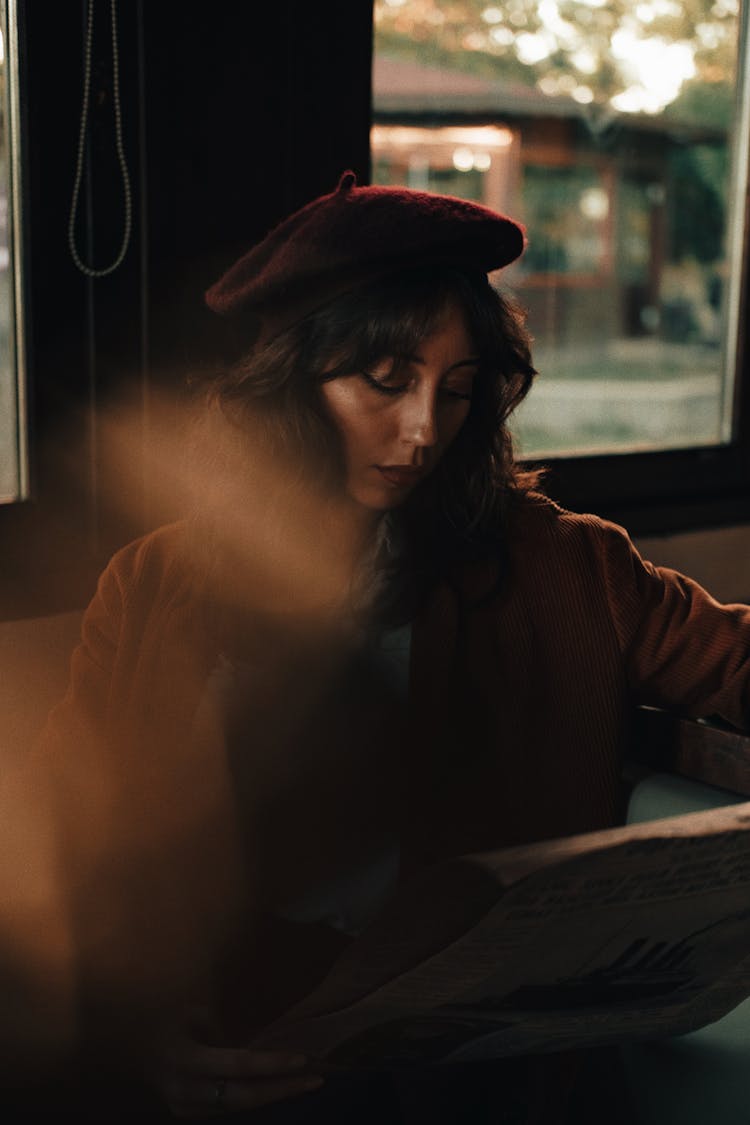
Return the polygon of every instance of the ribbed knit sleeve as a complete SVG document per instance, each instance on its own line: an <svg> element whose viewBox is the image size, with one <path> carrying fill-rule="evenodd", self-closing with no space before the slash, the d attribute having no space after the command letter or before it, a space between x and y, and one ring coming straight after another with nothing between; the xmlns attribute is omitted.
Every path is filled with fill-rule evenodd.
<svg viewBox="0 0 750 1125"><path fill-rule="evenodd" d="M79 643L72 654L68 687L65 696L50 714L34 752L34 757L42 762L50 778L60 773L58 785L65 779L65 788L97 788L102 746L107 744L106 723L112 699L113 673L118 658L127 592L133 567L133 548L128 548L112 560L99 579L96 592L84 615Z"/></svg>
<svg viewBox="0 0 750 1125"><path fill-rule="evenodd" d="M719 715L737 727L750 728L750 605L721 605L697 583L673 570L655 566L642 559L623 529L601 520L591 525L598 542L598 554L610 612L624 661L629 687L635 702L676 709L694 717Z"/></svg>
<svg viewBox="0 0 750 1125"><path fill-rule="evenodd" d="M133 611L133 600L146 601L159 589L165 567L154 547L157 537L151 536L135 541L117 552L99 578L96 591L83 617L80 642L72 654L68 689L62 701L50 714L39 746L51 763L58 750L70 758L70 747L76 746L81 757L85 748L95 745L100 754L102 738L106 740L105 725L112 709L122 705L123 699L114 696L126 694L139 662L138 640L144 633L145 613ZM81 761L82 772L90 767Z"/></svg>
<svg viewBox="0 0 750 1125"><path fill-rule="evenodd" d="M201 623L180 558L184 536L177 525L152 534L118 552L104 572L84 618L81 641L72 658L70 688L52 713L28 768L48 796L48 814L55 843L59 880L69 917L82 1010L99 996L106 997L114 1012L139 1013L143 1005L167 1003L207 970L242 893L240 839L226 754L219 731L195 727L194 714L205 684L209 660Z"/></svg>

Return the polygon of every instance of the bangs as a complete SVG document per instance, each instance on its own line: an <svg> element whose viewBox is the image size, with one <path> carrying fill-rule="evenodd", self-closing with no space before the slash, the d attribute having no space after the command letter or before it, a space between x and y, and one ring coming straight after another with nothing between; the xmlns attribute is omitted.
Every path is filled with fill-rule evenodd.
<svg viewBox="0 0 750 1125"><path fill-rule="evenodd" d="M461 266L424 265L375 279L336 297L266 342L253 341L245 353L215 379L208 390L208 401L237 427L240 439L262 440L307 487L313 482L327 494L339 493L345 484L346 458L342 438L325 407L320 385L328 380L361 374L380 360L418 355L420 344L437 329L449 303L455 302L462 311L477 367L468 413L457 435L429 477L390 515L400 545L397 563L409 580L394 585L393 607L381 606L384 619L400 624L412 619L417 601L437 581L454 574L455 562L488 556L500 561L508 514L514 499L539 487L540 471L527 469L517 461L507 419L529 391L535 374L523 308L510 295L494 290L486 275Z"/></svg>
<svg viewBox="0 0 750 1125"><path fill-rule="evenodd" d="M387 357L413 355L423 340L434 332L449 302L458 301L466 316L469 333L482 361L489 361L497 350L496 333L489 330L487 313L482 317L480 310L482 288L489 288L484 275L473 279L455 269L434 268L405 273L379 280L345 294L317 313L311 324L312 335L309 341L310 373L319 379L328 380L366 368ZM490 290L487 297L495 297Z"/></svg>

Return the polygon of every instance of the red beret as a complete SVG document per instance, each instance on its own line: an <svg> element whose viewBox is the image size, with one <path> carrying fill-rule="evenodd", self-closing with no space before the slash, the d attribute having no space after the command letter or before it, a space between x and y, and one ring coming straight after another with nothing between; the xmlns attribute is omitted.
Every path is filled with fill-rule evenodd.
<svg viewBox="0 0 750 1125"><path fill-rule="evenodd" d="M510 263L521 255L525 244L524 229L512 220L484 206L458 198L397 187L358 187L353 172L344 173L336 190L313 201L280 223L258 244L237 261L205 294L209 309L226 317L244 313L270 322L274 330L291 323L359 282L407 267L431 262L453 264L489 273Z"/></svg>

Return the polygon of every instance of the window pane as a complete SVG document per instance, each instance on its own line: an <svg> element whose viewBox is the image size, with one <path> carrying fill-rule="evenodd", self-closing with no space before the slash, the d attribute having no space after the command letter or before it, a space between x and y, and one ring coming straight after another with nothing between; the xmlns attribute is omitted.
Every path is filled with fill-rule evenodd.
<svg viewBox="0 0 750 1125"><path fill-rule="evenodd" d="M530 240L525 256L497 279L527 307L540 379L518 415L516 428L524 455L672 448L725 443L732 439L731 403L743 231L738 226L746 173L732 143L746 128L737 113L740 67L738 44L745 35L736 0L536 0L496 5L479 0L375 0L373 167L375 182L427 187L482 201L525 222Z"/></svg>
<svg viewBox="0 0 750 1125"><path fill-rule="evenodd" d="M20 208L20 163L17 150L18 136L18 82L15 47L15 5L10 1L0 0L0 503L21 499L27 494L24 429L21 315L20 240L19 222Z"/></svg>

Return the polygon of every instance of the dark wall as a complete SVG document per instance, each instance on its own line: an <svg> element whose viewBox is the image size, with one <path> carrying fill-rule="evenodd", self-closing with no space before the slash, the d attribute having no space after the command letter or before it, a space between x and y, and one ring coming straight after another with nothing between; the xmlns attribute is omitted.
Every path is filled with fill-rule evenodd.
<svg viewBox="0 0 750 1125"><path fill-rule="evenodd" d="M139 0L119 4L118 37L123 133L133 199L133 228L123 265L109 277L91 280L80 274L70 257L67 234L81 107L86 5L80 0L22 4L28 285L33 494L29 502L0 510L0 617L27 616L82 604L90 594L95 575L113 548L149 525L149 479L143 478L142 496L125 517L106 500L118 490L107 463L101 411L125 386L146 421L154 388L181 386L191 368L211 355L219 342L216 326L202 304L202 292L224 267L292 209L334 186L343 168L354 167L363 182L368 176L372 12L370 0L266 0L262 2ZM99 267L116 256L123 230L122 183L114 151L113 81L108 5L97 5L93 44L89 141L76 233L84 259Z"/></svg>
<svg viewBox="0 0 750 1125"><path fill-rule="evenodd" d="M250 4L222 3L208 7L172 2L145 6L145 50L149 220L150 284L155 354L169 360L181 344L187 348L208 317L199 317L187 334L180 315L187 307L201 309L195 298L228 264L286 214L322 192L331 190L345 167L354 167L363 179L368 175L369 150L371 5L360 0L287 0L270 2ZM166 74L162 62L172 60Z"/></svg>

